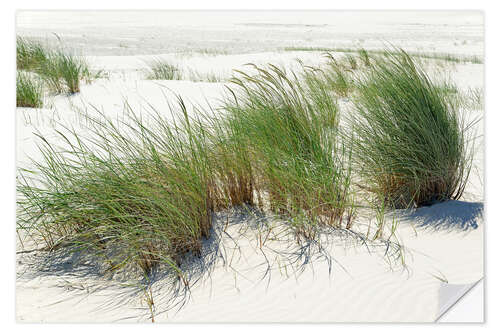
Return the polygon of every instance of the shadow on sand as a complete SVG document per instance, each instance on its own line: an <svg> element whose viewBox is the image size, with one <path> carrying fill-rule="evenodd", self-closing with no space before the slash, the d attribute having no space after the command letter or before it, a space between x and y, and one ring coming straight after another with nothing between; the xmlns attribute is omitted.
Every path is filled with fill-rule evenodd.
<svg viewBox="0 0 500 333"><path fill-rule="evenodd" d="M468 202L462 201L450 200L445 202L432 205L432 206L423 207L409 211L404 211L400 214L404 222L413 222L417 228L426 228L434 230L459 231L469 231L478 228L478 224L482 223L484 206L482 202Z"/></svg>
<svg viewBox="0 0 500 333"><path fill-rule="evenodd" d="M128 270L109 273L109 267L101 258L90 251L77 251L65 248L50 252L34 252L18 255L18 259L24 262L24 272L18 272L18 278L28 279L40 276L55 276L65 282L62 291L70 291L68 298L83 297L98 291L109 295L94 311L109 311L123 307L136 309L137 316L116 318L115 321L135 320L139 321L150 320L165 312L178 312L191 298L191 288L198 283L211 280L211 274L217 266L223 266L232 270L239 275L245 276L247 271L259 272L260 277L254 282L265 281L269 284L272 275L279 274L284 266L288 267L291 276L295 277L301 274L308 265L327 264L331 275L334 266L346 271L331 255L331 246L340 245L345 248L360 246L370 253L384 256L391 261L397 261L401 254L399 244L382 240L372 241L360 234L350 230L327 227L318 229L318 239L306 240L298 240L293 230L278 217L272 217L250 207L236 207L228 211L214 214L214 221L210 237L203 240L201 255L186 254L179 269L183 272L183 279L171 268L165 265L159 265L149 277L141 276L140 271ZM248 252L248 247L260 257L257 264L247 267L232 267L232 262L238 262L242 254L242 244ZM148 310L147 302L148 294L155 304ZM281 264L281 268L275 266L277 258ZM138 299L142 305L138 307Z"/></svg>

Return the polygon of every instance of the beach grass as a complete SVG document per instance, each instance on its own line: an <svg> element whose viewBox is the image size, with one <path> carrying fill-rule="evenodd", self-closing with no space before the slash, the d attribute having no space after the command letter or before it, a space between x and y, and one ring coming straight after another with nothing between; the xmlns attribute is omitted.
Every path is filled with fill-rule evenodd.
<svg viewBox="0 0 500 333"><path fill-rule="evenodd" d="M363 181L364 188L382 198L389 206L403 208L427 205L450 199L459 199L463 193L470 170L471 157L468 149L469 141L466 133L468 128L454 106L447 97L450 86L443 87L432 82L417 62L407 53L402 50L396 50L372 60L372 69L359 77L357 85L357 93L354 102L356 110L350 118L353 156Z"/></svg>
<svg viewBox="0 0 500 333"><path fill-rule="evenodd" d="M450 102L454 104L456 108L459 108L467 110L484 110L484 92L482 88L476 87L474 88L469 88L466 90L460 90L456 87L456 91L451 92L449 96Z"/></svg>
<svg viewBox="0 0 500 333"><path fill-rule="evenodd" d="M84 58L70 54L61 50L54 50L42 64L37 72L44 81L50 90L59 93L65 93L73 94L80 91L80 82L83 80L90 81L90 73L88 65Z"/></svg>
<svg viewBox="0 0 500 333"><path fill-rule="evenodd" d="M250 193L255 191L258 205L262 198L267 198L269 207L273 212L288 217L301 235L314 238L315 225L328 225L338 227L350 227L354 212L352 208L350 187L351 173L349 151L337 137L338 109L335 98L324 82L309 75L305 85L301 84L303 77L293 72L287 72L271 64L267 69L253 65L253 70L257 72L255 76L238 70L239 77L235 77L230 81L234 86L231 97L227 99L224 108L228 113L226 133L230 134L228 140L234 147L238 147L236 156L230 156L229 162L238 166L236 170L226 169L238 179L245 179L235 191L252 203Z"/></svg>
<svg viewBox="0 0 500 333"><path fill-rule="evenodd" d="M192 51L192 52L208 56L228 55L229 53L229 51L225 49L219 48L199 48L201 49L196 49Z"/></svg>
<svg viewBox="0 0 500 333"><path fill-rule="evenodd" d="M220 75L214 72L200 72L196 70L192 69L188 69L188 72L186 76L186 79L193 82L209 82L213 83L218 82L222 82L226 80L225 78L224 78Z"/></svg>
<svg viewBox="0 0 500 333"><path fill-rule="evenodd" d="M180 106L180 115L173 124L156 113L148 123L128 109L127 121L117 124L103 114L97 117L86 116L87 135L69 128L56 132L65 144L63 148L40 135L43 161L35 162L33 170L21 170L18 179L18 227L42 240L47 249L54 250L60 247L66 247L76 251L90 251L100 257L107 270L113 271L125 268L139 268L143 273L150 274L159 263L164 263L183 278L178 266L186 252L200 253L202 237L208 237L211 225L210 177L207 173L203 133L193 131L196 127L189 118L181 101Z"/></svg>
<svg viewBox="0 0 500 333"><path fill-rule="evenodd" d="M177 66L163 59L158 58L147 62L148 68L146 71L146 78L149 80L181 80L183 75L181 69Z"/></svg>
<svg viewBox="0 0 500 333"><path fill-rule="evenodd" d="M483 88L468 88L468 89L465 95L467 99L468 103L468 106L473 109L477 109L482 110L484 109L484 92Z"/></svg>
<svg viewBox="0 0 500 333"><path fill-rule="evenodd" d="M56 132L62 145L40 134L42 161L33 161L33 169L20 169L18 176L18 228L39 239L51 250L66 246L76 251L89 250L101 257L108 270L138 268L148 275L162 262L184 279L179 264L186 253L200 254L202 238L210 236L213 212L241 205L253 206L285 218L296 232L297 237L314 239L319 225L350 229L354 220L355 210L352 199L350 153L338 134L338 110L335 96L324 81L310 77L306 84L301 86L305 73L286 73L277 67L262 68L255 66L256 77L240 71L240 76L232 79L228 97L224 102L223 112L209 114L197 112L190 116L181 97L169 120L156 111L147 119L138 115L127 105L127 119L118 124L96 109L97 116L86 116L86 132L69 128Z"/></svg>
<svg viewBox="0 0 500 333"><path fill-rule="evenodd" d="M340 62L330 53L326 53L325 55L328 59L325 65L322 69L323 74L320 78L327 83L330 89L336 93L338 97L344 98L349 96L351 92L355 89L355 86L353 78L353 70L347 67Z"/></svg>
<svg viewBox="0 0 500 333"><path fill-rule="evenodd" d="M16 39L16 64L18 70L25 70L30 71L39 69L42 64L46 61L49 55L49 50L40 43L35 41L31 40L18 36Z"/></svg>
<svg viewBox="0 0 500 333"><path fill-rule="evenodd" d="M372 49L368 50L360 48L325 47L311 47L293 46L283 48L284 51L293 51L316 52L329 52L352 53L358 53L362 59L368 59L366 54L378 55L382 55L388 52L392 53L400 51L394 50L382 49ZM480 64L484 63L484 59L482 57L475 55L458 55L446 53L435 53L413 52L405 52L413 57L425 59L438 60L455 63L465 63Z"/></svg>
<svg viewBox="0 0 500 333"><path fill-rule="evenodd" d="M365 49L362 48L358 50L358 54L359 58L362 62L365 65L363 66L369 67L370 65L370 57L368 51Z"/></svg>
<svg viewBox="0 0 500 333"><path fill-rule="evenodd" d="M18 70L16 80L16 107L22 107L39 108L43 106L43 90L42 85L39 79L28 73L20 71Z"/></svg>
<svg viewBox="0 0 500 333"><path fill-rule="evenodd" d="M99 255L107 269L113 271L132 267L149 275L163 262L186 284L181 266L184 256L189 253L200 254L203 239L211 236L213 213L239 206L251 206L279 218L292 227L298 240L317 238L320 228L352 229L360 202L354 184L377 197L375 239L384 238L383 229L390 225L392 237L396 223L384 222L384 212L392 208L428 205L440 201L460 198L467 180L471 160L468 154L467 128L447 97L455 86L434 84L410 55L401 50L369 57L369 67L361 55L356 69L347 69L331 55L323 68L304 66L293 72L273 65L259 66L251 64L248 71L237 70L227 84L227 91L220 109L190 111L179 96L177 106L171 106L169 117L154 109L146 115L137 113L126 103L126 120L113 120L97 109L95 116L85 115L85 132L66 127L56 133L59 140L39 135L43 161L33 161L32 169L20 169L18 175L18 228L41 240L49 250L67 246L75 251L88 250ZM338 98L348 95L355 110L343 116L338 105ZM342 125L341 117L347 118L346 126Z"/></svg>
<svg viewBox="0 0 500 333"><path fill-rule="evenodd" d="M17 37L16 55L17 61L17 68L33 72L38 74L48 89L56 93L66 93L73 94L80 91L80 82L84 80L89 82L98 76L91 74L87 61L82 57L73 54L61 48L50 48L44 45L39 42L21 37Z"/></svg>
<svg viewBox="0 0 500 333"><path fill-rule="evenodd" d="M351 54L346 54L345 56L345 60L346 60L348 64L350 69L352 70L356 70L358 67L358 63L355 56Z"/></svg>

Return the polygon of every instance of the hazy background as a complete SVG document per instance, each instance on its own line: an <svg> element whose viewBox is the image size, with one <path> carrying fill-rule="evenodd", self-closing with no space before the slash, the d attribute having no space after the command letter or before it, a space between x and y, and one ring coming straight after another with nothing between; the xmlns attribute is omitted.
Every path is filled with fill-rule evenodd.
<svg viewBox="0 0 500 333"><path fill-rule="evenodd" d="M17 34L43 39L52 43L58 42L55 33L68 45L87 55L127 55L158 54L216 49L221 52L234 53L248 53L279 50L288 47L354 47L379 48L389 41L395 45L416 51L483 55L483 16L481 11L17 11Z"/></svg>

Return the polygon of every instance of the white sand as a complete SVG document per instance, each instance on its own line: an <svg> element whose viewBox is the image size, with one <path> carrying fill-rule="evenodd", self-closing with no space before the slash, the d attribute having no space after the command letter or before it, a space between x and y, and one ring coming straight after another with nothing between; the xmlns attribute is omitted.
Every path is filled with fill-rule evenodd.
<svg viewBox="0 0 500 333"><path fill-rule="evenodd" d="M78 25L69 14L20 13L18 18L18 32L24 35L52 38L49 32L57 32L70 46L84 48L94 68L108 70L111 76L83 86L81 93L73 96L47 96L46 110L17 109L17 160L19 166L29 165L29 158L40 158L33 133L35 129L49 135L63 124L85 131L79 112L96 113L95 107L111 117L121 117L124 97L137 112L149 104L169 115L168 102L174 102L174 92L193 103L204 106L208 102L215 106L224 92L224 83L213 83L182 81L148 81L143 79L144 61L160 55L176 61L181 67L228 77L234 68L242 68L245 63L277 63L291 67L298 56L307 63L316 64L321 61L319 52L276 52L276 46L317 46L380 47L382 39L413 50L482 55L482 18L476 13L385 14L383 20L372 13L358 13L356 17L365 23L353 25L350 13L310 13L298 15L275 13L258 14L194 13L162 19L159 14L144 12L137 16L128 15L128 21L112 13L80 13ZM431 322L440 316L454 298L483 277L483 145L481 136L477 142L473 173L463 201L444 203L421 209L411 214L395 213L402 222L397 232L398 239L405 247L406 270L396 263L388 264L383 248L365 247L331 235L325 238L325 251L333 258L331 272L325 257L313 256L300 275L294 267L283 268L287 257L273 253L271 249L283 251L291 244L269 240L260 252L256 230L241 231L242 224L230 224L227 233L236 239L240 250L232 251L233 244L229 236L222 236L225 262L220 258L200 281L191 287L190 297L180 310L164 312L169 297L166 280L159 280L153 287L156 308L155 321L206 322L283 322L374 321ZM32 252L17 255L16 309L18 321L37 322L77 322L148 321L149 312L141 294L129 296L135 289L95 275L84 275L88 270L61 269L57 274L49 272L37 273L32 265L40 255ZM483 64L461 64L446 67L450 77L461 89L483 87ZM187 50L222 47L232 54L216 56L191 54L179 56L171 45ZM468 118L482 116L483 110L462 110ZM30 250L36 246L27 242L24 248L18 242L18 250ZM482 121L475 126L479 136L483 132ZM361 218L360 223L368 223L368 218ZM225 217L221 216L218 223L224 223Z"/></svg>

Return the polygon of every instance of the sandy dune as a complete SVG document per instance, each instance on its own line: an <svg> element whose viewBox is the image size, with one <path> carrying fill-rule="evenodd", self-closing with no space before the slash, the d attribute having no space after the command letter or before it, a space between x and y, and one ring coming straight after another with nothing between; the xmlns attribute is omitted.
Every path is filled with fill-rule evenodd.
<svg viewBox="0 0 500 333"><path fill-rule="evenodd" d="M481 120L474 126L478 136L473 170L463 201L451 201L413 211L395 211L394 216L401 221L396 237L403 248L404 262L387 254L385 244L359 244L353 235L323 235L321 246L311 243L308 252L294 243L269 239L261 250L258 240L257 217L237 210L218 215L214 236L204 247L209 262L192 262L193 283L187 295L173 299L168 277L159 277L153 285L156 322L433 322L463 293L483 276L483 124ZM67 45L83 51L95 69L104 69L110 76L82 86L81 93L71 96L46 96L46 107L40 110L17 108L17 166L30 165L30 158L39 159L34 132L49 134L65 125L85 131L82 114L97 114L100 109L109 117L122 117L124 98L136 112L148 110L148 104L167 115L176 93L199 107L216 106L225 91L224 82L150 81L144 79L145 60L160 56L176 61L182 68L229 77L233 69L242 69L246 63L274 63L293 68L297 57L309 64L321 63L321 52L279 52L280 47L294 46L353 47L380 48L386 41L415 51L483 55L482 15L475 12L463 12L445 16L441 13L384 13L384 20L370 12L354 14L363 24L352 25L353 16L349 13L238 13L230 15L226 12L168 14L144 12L123 18L121 14L84 12L75 23L74 16L63 13L20 12L17 21L19 35L47 38L54 42L55 31ZM17 264L16 301L17 320L25 322L73 322L148 321L150 316L143 293L135 288L100 275L91 258L86 267L73 267L71 255L62 257L46 271L38 271L44 255L32 250L38 246L27 240L18 243ZM443 68L460 89L483 88L483 64L451 64ZM195 51L209 48L225 50L228 54L199 54ZM462 110L468 119L481 117L484 110ZM185 301L185 305L166 310L173 301ZM369 217L361 217L360 225L369 223ZM221 232L228 218L231 222L225 232Z"/></svg>

